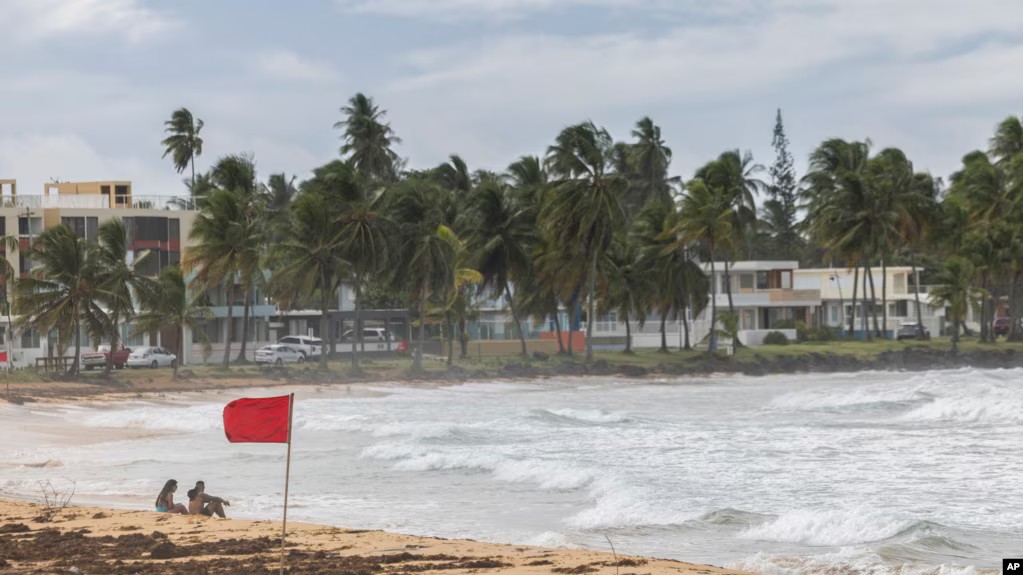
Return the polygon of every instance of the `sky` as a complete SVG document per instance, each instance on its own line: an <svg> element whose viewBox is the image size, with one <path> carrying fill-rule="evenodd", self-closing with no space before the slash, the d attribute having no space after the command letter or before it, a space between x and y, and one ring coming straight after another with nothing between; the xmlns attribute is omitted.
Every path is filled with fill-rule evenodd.
<svg viewBox="0 0 1023 575"><path fill-rule="evenodd" d="M563 127L589 119L607 128L616 140L629 141L636 121L649 115L673 151L672 174L685 177L726 149L749 149L764 166L772 162L771 139L776 110L781 108L798 170L802 171L813 148L826 138L871 139L874 149L902 147L920 170L947 177L970 149L984 149L999 120L1023 113L1023 3L1019 0L469 0L176 0L1 0L0 17L0 179L18 179L19 193L39 193L47 181L133 180L135 195L185 194L182 178L162 154L163 122L182 105L204 121L204 151L196 166L203 171L224 154L253 153L261 180L281 171L304 180L314 168L338 157L340 108L358 91L373 97L402 141L397 150L413 169L435 166L457 152L472 169L502 170L522 154L542 155Z"/></svg>

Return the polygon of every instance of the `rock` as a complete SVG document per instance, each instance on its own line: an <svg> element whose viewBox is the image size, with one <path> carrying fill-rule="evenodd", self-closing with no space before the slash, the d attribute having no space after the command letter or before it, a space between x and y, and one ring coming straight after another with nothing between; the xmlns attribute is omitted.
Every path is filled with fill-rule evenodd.
<svg viewBox="0 0 1023 575"><path fill-rule="evenodd" d="M73 567L68 568L68 573L72 574L73 575L82 575L82 570L76 566L71 566Z"/></svg>
<svg viewBox="0 0 1023 575"><path fill-rule="evenodd" d="M167 539L167 535L164 533L157 530L153 530L155 531L149 536L153 539Z"/></svg>

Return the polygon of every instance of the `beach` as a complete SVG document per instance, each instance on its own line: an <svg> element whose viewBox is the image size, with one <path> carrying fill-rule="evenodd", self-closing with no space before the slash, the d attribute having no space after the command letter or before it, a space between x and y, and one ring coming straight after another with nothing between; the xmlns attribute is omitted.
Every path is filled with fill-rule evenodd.
<svg viewBox="0 0 1023 575"><path fill-rule="evenodd" d="M280 521L227 520L92 507L69 507L52 522L42 523L32 521L42 510L39 504L0 499L0 570L4 573L39 573L72 572L91 574L149 573L158 574L250 574L276 570L280 564ZM492 544L471 541L409 536L376 531L353 530L305 523L288 523L287 556L288 573L335 573L346 571L369 574L404 573L502 573L522 575L557 573L583 574L708 575L736 573L716 567L624 556L590 551Z"/></svg>
<svg viewBox="0 0 1023 575"><path fill-rule="evenodd" d="M230 399L296 393L289 521L332 527L295 528L333 534L353 528L391 538L366 550L402 548L396 541L476 540L486 550L435 552L453 557L530 556L542 548L561 548L555 553L607 553L610 538L619 554L721 566L736 571L802 575L823 572L921 573L995 573L999 556L1010 556L1021 535L1018 496L1012 488L1020 470L1014 453L1023 399L1016 384L1021 370L959 370L913 373L876 372L750 377L720 374L695 379L606 377L326 385L228 386L208 390L117 393L67 399L45 396L21 405L0 405L0 417L8 440L0 452L0 497L36 500L40 482L76 486L73 504L98 508L129 523L165 519L147 511L166 478L180 480L176 501L200 478L212 494L230 499L229 516L247 521L244 534L272 537L280 525L285 446L226 442L219 414ZM606 560L585 558L552 565L515 565L545 573ZM1 523L26 523L34 532L45 525L26 522L26 510ZM76 530L98 510L65 522ZM621 573L657 573L652 567L624 568ZM171 532L146 523L137 533Z"/></svg>

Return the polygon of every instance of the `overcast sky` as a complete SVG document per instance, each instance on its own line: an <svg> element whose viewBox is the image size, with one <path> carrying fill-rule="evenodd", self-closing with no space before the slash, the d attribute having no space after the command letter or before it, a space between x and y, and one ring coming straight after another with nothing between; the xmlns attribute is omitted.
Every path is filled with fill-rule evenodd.
<svg viewBox="0 0 1023 575"><path fill-rule="evenodd" d="M590 118L624 141L638 118L652 116L675 154L671 172L685 176L727 148L751 149L763 165L772 162L771 133L776 108L781 107L799 169L814 146L827 137L870 138L876 148L901 146L919 168L946 177L969 149L984 148L996 124L1009 114L1023 114L1023 3L1019 0L307 0L292 2L261 0L1 0L0 9L0 178L17 178L21 193L39 193L47 180L131 179L139 196L184 193L181 178L161 155L162 124L174 109L185 105L206 122L201 170L228 152L253 152L262 179L280 170L305 178L312 168L337 157L339 108L358 90L375 98L404 142L398 150L412 168L436 165L453 152L464 156L470 167L500 170L522 154L541 154L563 126Z"/></svg>

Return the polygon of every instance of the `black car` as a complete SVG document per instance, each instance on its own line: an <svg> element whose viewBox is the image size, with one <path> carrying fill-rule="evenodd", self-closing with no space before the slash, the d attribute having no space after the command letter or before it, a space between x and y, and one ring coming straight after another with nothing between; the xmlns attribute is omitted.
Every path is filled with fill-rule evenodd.
<svg viewBox="0 0 1023 575"><path fill-rule="evenodd" d="M913 323L911 324L903 324L897 332L896 336L897 340L914 339L926 339L930 337L929 331L922 327L920 324Z"/></svg>

